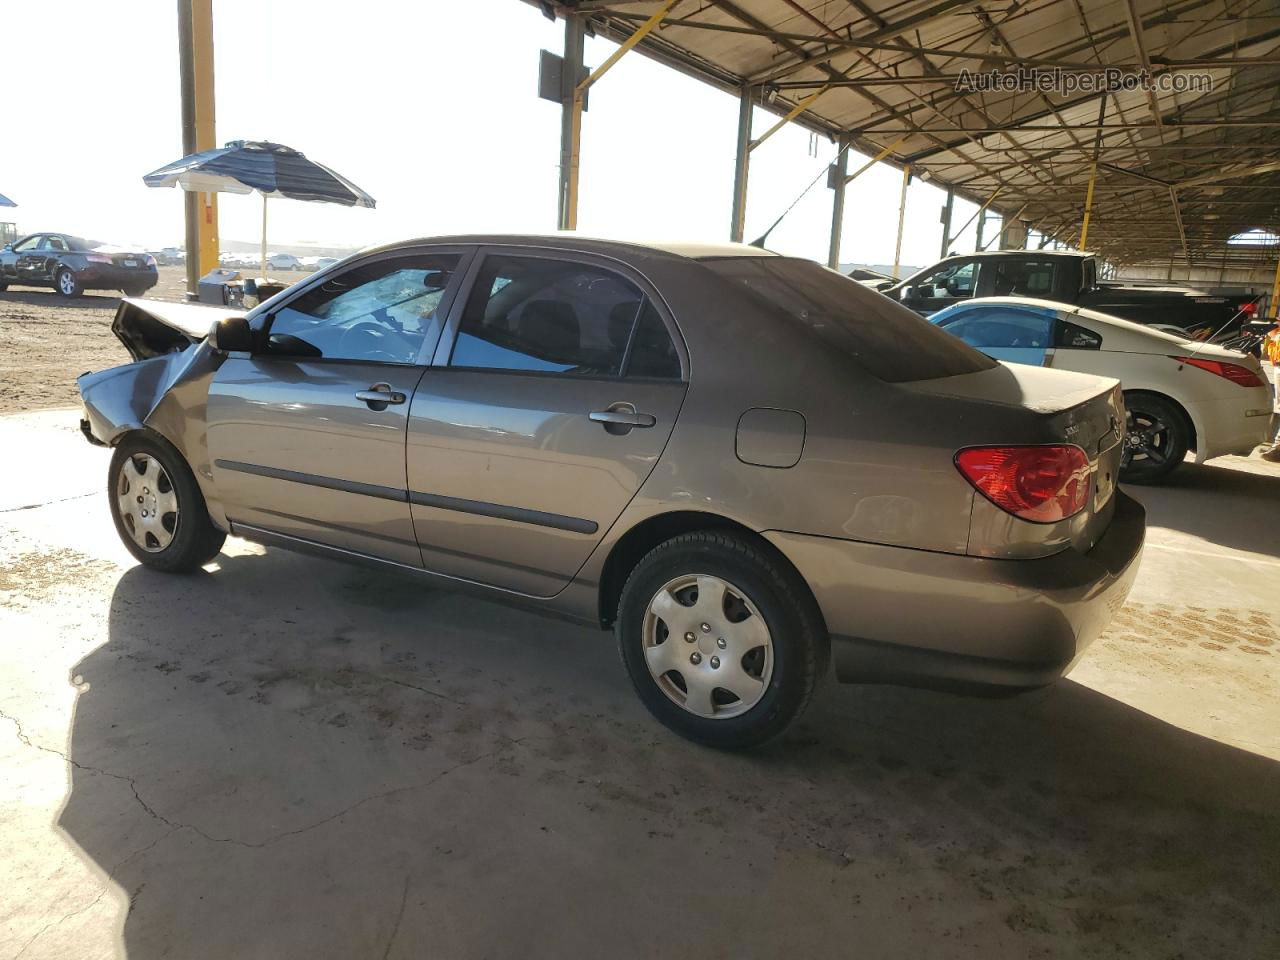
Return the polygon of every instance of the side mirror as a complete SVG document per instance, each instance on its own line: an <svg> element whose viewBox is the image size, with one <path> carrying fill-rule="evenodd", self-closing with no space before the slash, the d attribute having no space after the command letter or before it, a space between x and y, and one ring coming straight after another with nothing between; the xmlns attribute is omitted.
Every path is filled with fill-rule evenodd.
<svg viewBox="0 0 1280 960"><path fill-rule="evenodd" d="M229 317L216 324L213 331L213 344L220 351L228 353L233 352L251 352L253 345L253 335L246 318L242 317Z"/></svg>
<svg viewBox="0 0 1280 960"><path fill-rule="evenodd" d="M6 243L3 247L3 252L10 252L13 248L13 243Z"/></svg>

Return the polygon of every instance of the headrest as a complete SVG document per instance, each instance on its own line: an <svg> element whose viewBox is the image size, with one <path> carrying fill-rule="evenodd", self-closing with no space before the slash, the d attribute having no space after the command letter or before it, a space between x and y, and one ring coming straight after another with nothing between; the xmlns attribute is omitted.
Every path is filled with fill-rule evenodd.
<svg viewBox="0 0 1280 960"><path fill-rule="evenodd" d="M537 300L525 305L520 322L520 333L531 342L543 346L552 357L566 357L575 355L580 350L580 336L579 323L571 304L558 300Z"/></svg>
<svg viewBox="0 0 1280 960"><path fill-rule="evenodd" d="M637 316L640 301L624 301L616 304L610 310L608 330L609 339L612 346L620 350L625 349Z"/></svg>

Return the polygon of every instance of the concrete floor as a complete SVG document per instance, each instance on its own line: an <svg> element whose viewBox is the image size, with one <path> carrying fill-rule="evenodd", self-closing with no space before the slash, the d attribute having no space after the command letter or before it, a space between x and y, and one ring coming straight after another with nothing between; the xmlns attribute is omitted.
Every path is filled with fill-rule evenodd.
<svg viewBox="0 0 1280 960"><path fill-rule="evenodd" d="M114 537L103 496L106 455L80 440L70 410L0 419L0 736L0 957L288 957L725 956L1262 958L1280 956L1280 508L1280 467L1235 459L1187 469L1167 488L1134 490L1150 509L1150 542L1130 605L1067 681L1028 697L996 702L888 688L826 687L796 730L755 754L721 755L679 740L651 721L631 693L609 637L383 574L231 541L215 568L183 579L137 568Z"/></svg>

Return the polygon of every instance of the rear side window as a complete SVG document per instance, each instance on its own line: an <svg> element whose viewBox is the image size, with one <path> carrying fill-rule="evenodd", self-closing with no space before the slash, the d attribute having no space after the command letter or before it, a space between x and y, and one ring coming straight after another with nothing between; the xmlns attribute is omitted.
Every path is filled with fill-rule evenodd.
<svg viewBox="0 0 1280 960"><path fill-rule="evenodd" d="M680 377L679 360L660 316L635 284L609 271L583 263L531 257L487 256L466 306L450 362L455 367L547 373L574 376L616 377L624 374L648 377Z"/></svg>
<svg viewBox="0 0 1280 960"><path fill-rule="evenodd" d="M1077 349L1100 349L1102 342L1102 337L1093 331L1067 321L1059 320L1057 324L1055 335L1055 347Z"/></svg>
<svg viewBox="0 0 1280 960"><path fill-rule="evenodd" d="M1047 298L1053 292L1056 263L1052 258L1029 260L1016 256L1004 257L994 257L995 269L992 291L992 296L1017 296Z"/></svg>
<svg viewBox="0 0 1280 960"><path fill-rule="evenodd" d="M796 323L854 360L867 372L887 382L908 382L971 373L992 368L997 363L895 301L812 261L779 257L733 257L702 260L711 271L745 293L759 305Z"/></svg>

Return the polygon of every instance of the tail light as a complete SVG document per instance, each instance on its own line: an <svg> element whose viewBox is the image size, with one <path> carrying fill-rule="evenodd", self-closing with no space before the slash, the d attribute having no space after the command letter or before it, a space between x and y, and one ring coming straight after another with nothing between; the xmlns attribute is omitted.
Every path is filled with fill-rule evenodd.
<svg viewBox="0 0 1280 960"><path fill-rule="evenodd" d="M1083 449L1071 444L1024 446L990 446L966 448L956 453L955 464L964 477L986 498L1008 513L1031 522L1052 523L1078 514L1087 505L1090 488L1090 464Z"/></svg>
<svg viewBox="0 0 1280 960"><path fill-rule="evenodd" d="M157 267L157 262L155 257L149 254L145 256L144 261L145 265L149 267Z"/></svg>
<svg viewBox="0 0 1280 960"><path fill-rule="evenodd" d="M90 262L109 264L112 263L111 257L103 254L90 253L86 255L86 260Z"/></svg>
<svg viewBox="0 0 1280 960"><path fill-rule="evenodd" d="M1172 358L1184 364L1202 369L1242 386L1250 387L1263 386L1264 382L1256 372L1246 367L1231 363L1206 358L1189 356L1177 356Z"/></svg>

